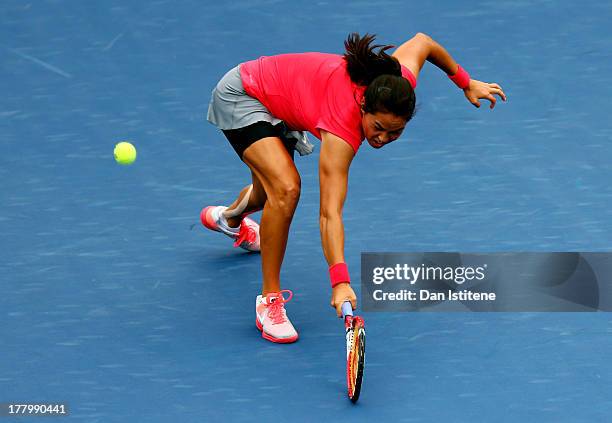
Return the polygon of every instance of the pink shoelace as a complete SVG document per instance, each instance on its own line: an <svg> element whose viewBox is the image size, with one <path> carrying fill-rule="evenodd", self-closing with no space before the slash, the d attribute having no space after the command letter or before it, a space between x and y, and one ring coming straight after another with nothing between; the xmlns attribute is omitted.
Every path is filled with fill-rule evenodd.
<svg viewBox="0 0 612 423"><path fill-rule="evenodd" d="M269 305L268 306L268 316L272 321L273 324L279 324L283 323L287 321L286 313L284 309L284 304L290 301L293 295L292 290L282 290L277 293L268 293L266 296L266 301ZM284 298L283 293L288 293L288 298Z"/></svg>
<svg viewBox="0 0 612 423"><path fill-rule="evenodd" d="M257 235L256 231L247 224L246 220L242 220L240 225L240 229L237 237L234 244L234 247L238 247L245 241L251 244L255 243L257 239Z"/></svg>

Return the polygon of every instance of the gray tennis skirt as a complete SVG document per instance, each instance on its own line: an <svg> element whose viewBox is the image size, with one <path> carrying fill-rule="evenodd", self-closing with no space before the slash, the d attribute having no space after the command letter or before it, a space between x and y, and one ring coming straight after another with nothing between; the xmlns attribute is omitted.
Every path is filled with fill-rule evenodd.
<svg viewBox="0 0 612 423"><path fill-rule="evenodd" d="M226 73L216 86L212 91L207 116L207 120L222 130L226 130L237 129L245 127L260 121L268 122L274 126L283 121L274 117L260 101L253 97L249 96L246 92L242 83L240 72L240 64Z"/></svg>
<svg viewBox="0 0 612 423"><path fill-rule="evenodd" d="M275 126L283 121L273 116L269 110L257 99L248 95L244 88L240 73L240 64L225 74L212 91L207 116L207 120L222 130L228 130L239 129L263 121ZM301 156L312 153L314 147L305 132L286 129L285 138L295 139L295 148Z"/></svg>

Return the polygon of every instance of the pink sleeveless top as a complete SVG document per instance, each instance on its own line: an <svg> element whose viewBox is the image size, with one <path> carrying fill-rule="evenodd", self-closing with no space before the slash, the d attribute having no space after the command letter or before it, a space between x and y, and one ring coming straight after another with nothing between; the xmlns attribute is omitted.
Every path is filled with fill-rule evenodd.
<svg viewBox="0 0 612 423"><path fill-rule="evenodd" d="M348 142L356 153L364 139L361 122L360 105L365 89L353 83L348 74L343 56L339 55L313 52L309 53L285 54L273 56L265 56L241 64L240 68L243 85L247 94L259 100L275 117L284 121L291 130L308 131L321 140L320 128L334 134ZM414 89L416 86L416 78L405 66L401 66L402 76L408 80Z"/></svg>

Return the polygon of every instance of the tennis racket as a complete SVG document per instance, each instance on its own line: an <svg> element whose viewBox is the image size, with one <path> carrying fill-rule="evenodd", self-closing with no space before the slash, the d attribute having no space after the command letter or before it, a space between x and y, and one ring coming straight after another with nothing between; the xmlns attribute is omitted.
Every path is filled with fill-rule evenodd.
<svg viewBox="0 0 612 423"><path fill-rule="evenodd" d="M356 403L360 395L364 368L365 352L365 328L363 319L358 316L353 316L352 304L348 301L343 303L342 308L342 312L345 325L346 346L347 366L347 380L348 396L352 403Z"/></svg>

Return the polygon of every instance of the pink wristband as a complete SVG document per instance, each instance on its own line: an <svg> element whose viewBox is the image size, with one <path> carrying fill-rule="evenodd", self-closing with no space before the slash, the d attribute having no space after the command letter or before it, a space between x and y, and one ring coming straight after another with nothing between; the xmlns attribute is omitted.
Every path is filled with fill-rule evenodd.
<svg viewBox="0 0 612 423"><path fill-rule="evenodd" d="M332 288L341 283L350 283L350 279L346 263L342 262L333 265L329 267L329 271L331 283Z"/></svg>
<svg viewBox="0 0 612 423"><path fill-rule="evenodd" d="M455 83L458 87L464 90L469 87L470 77L470 76L459 64L458 67L457 72L453 75L448 75L449 79Z"/></svg>

